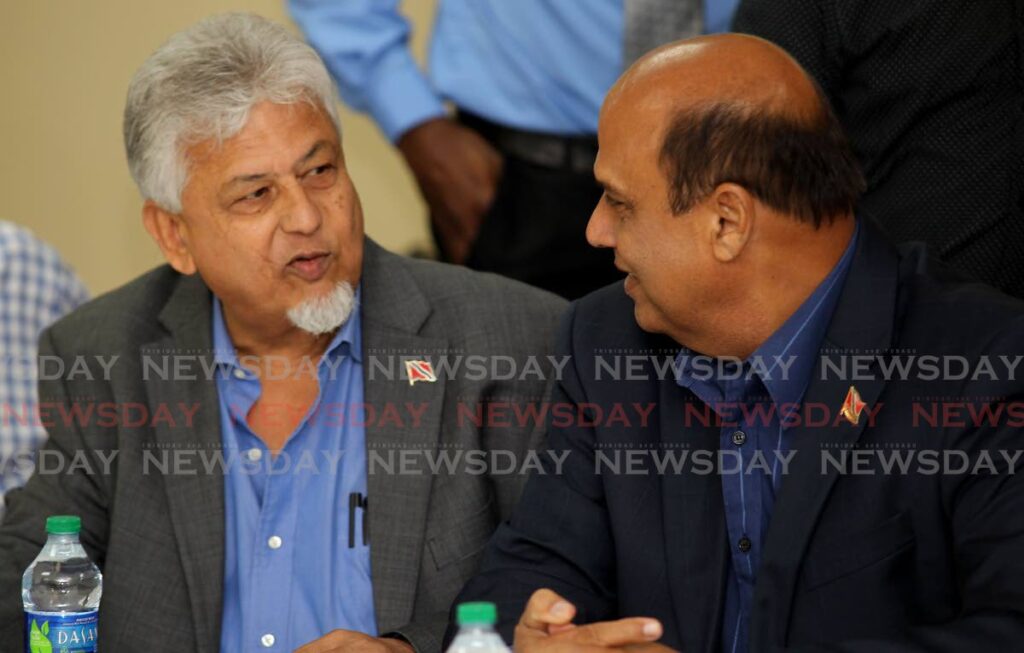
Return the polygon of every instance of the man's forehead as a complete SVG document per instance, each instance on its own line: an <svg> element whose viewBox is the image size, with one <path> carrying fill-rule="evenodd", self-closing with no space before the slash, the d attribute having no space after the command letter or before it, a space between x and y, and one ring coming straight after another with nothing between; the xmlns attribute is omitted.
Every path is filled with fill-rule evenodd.
<svg viewBox="0 0 1024 653"><path fill-rule="evenodd" d="M238 133L227 139L207 138L191 144L186 150L189 160L194 164L214 164L229 171L231 177L260 174L268 171L262 169L272 164L276 167L293 164L320 153L337 153L339 146L337 134L331 119L309 105L268 105L264 103L253 108L246 123Z"/></svg>
<svg viewBox="0 0 1024 653"><path fill-rule="evenodd" d="M594 166L594 175L597 182L605 191L621 196L629 196L636 188L637 182L648 172L633 156L645 156L643 153L631 152L628 148L623 151L606 149L602 147L599 151ZM635 155L630 157L630 153Z"/></svg>
<svg viewBox="0 0 1024 653"><path fill-rule="evenodd" d="M601 166L610 172L623 166L627 160L632 167L638 158L656 157L667 122L667 112L650 105L639 105L625 101L607 105L599 117L598 135L599 153L595 168Z"/></svg>
<svg viewBox="0 0 1024 653"><path fill-rule="evenodd" d="M278 104L265 101L253 105L247 112L240 128L235 128L230 135L219 139L215 136L193 139L194 144L212 148L229 147L240 147L257 145L264 141L286 138L295 129L320 129L334 133L334 124L329 115L319 108L305 102ZM210 132L222 131L215 127Z"/></svg>

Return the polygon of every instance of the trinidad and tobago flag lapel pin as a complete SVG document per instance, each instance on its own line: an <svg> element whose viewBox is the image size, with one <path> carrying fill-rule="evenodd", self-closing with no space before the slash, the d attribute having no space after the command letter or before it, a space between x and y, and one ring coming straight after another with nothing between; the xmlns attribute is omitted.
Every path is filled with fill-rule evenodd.
<svg viewBox="0 0 1024 653"><path fill-rule="evenodd" d="M438 381L430 362L421 360L406 360L405 365L410 387L417 382L425 382L432 383Z"/></svg>
<svg viewBox="0 0 1024 653"><path fill-rule="evenodd" d="M841 415L854 426L858 425L860 416L866 406L855 386L851 385L841 408Z"/></svg>

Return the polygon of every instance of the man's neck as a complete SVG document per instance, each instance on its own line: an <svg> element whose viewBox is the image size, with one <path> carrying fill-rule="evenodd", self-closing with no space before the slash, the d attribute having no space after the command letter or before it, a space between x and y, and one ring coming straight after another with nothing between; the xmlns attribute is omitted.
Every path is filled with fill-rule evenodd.
<svg viewBox="0 0 1024 653"><path fill-rule="evenodd" d="M779 238L780 243L788 241L788 246L771 248L771 255L762 268L769 271L751 277L742 299L726 314L722 314L705 334L696 334L688 339L691 343L681 343L692 349L710 356L746 360L790 318L828 276L842 258L854 233L856 223L852 218L840 219L813 232ZM746 325L743 329L736 329L737 324ZM800 243L794 248L792 243Z"/></svg>
<svg viewBox="0 0 1024 653"><path fill-rule="evenodd" d="M323 355L333 338L335 332L318 335L313 335L298 328L285 319L272 325L266 321L260 321L256 324L251 324L233 315L225 308L224 313L225 326L239 357L245 356L260 358L271 356L283 357L293 361L309 358L317 361Z"/></svg>

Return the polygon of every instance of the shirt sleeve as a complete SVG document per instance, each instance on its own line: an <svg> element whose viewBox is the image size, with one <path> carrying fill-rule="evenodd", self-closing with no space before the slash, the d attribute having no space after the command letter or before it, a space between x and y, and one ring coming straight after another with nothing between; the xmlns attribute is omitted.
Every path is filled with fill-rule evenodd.
<svg viewBox="0 0 1024 653"><path fill-rule="evenodd" d="M399 0L289 0L289 9L292 17L324 61L337 83L343 100L354 109L369 113L392 143L397 140L409 129L430 119L446 115L442 101L414 60L408 48L410 24L398 11Z"/></svg>

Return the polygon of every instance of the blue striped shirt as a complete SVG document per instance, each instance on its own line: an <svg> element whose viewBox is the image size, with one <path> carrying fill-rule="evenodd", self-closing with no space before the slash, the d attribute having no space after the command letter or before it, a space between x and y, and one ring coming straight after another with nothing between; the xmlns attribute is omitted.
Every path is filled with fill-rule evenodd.
<svg viewBox="0 0 1024 653"><path fill-rule="evenodd" d="M777 491L782 481L785 456L788 452L787 432L810 381L817 355L834 311L856 246L859 225L843 255L827 276L797 310L746 360L735 364L697 365L692 351L684 348L677 356L678 384L689 389L721 418L720 447L724 457L721 473L722 489L730 554L722 630L723 653L746 653L749 646L749 621L758 569Z"/></svg>

